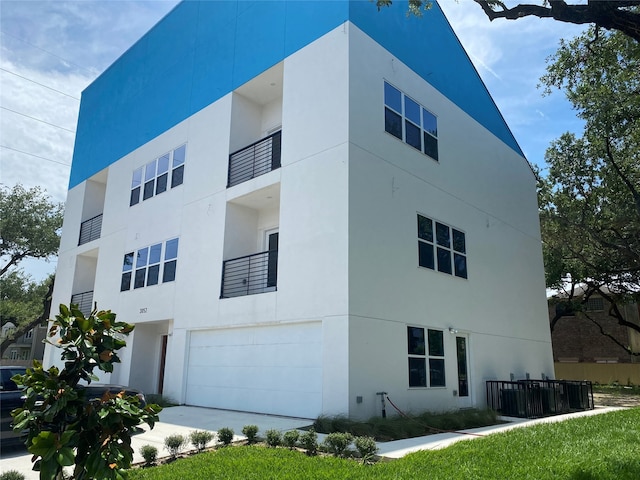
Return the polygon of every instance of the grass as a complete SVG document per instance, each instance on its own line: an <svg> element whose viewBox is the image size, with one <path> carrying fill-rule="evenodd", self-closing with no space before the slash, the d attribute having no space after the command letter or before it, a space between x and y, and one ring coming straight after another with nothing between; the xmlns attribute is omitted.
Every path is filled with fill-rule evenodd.
<svg viewBox="0 0 640 480"><path fill-rule="evenodd" d="M441 450L417 452L392 462L381 462L371 466L364 466L354 461L328 457L309 457L300 452L286 449L270 449L252 446L227 448L182 459L164 466L131 471L131 480L159 480L185 478L192 480L271 479L285 480L312 479L367 480L411 480L421 478L449 480L463 479L608 480L635 480L640 478L640 407L555 423L532 426L473 440L460 442Z"/></svg>
<svg viewBox="0 0 640 480"><path fill-rule="evenodd" d="M599 393L621 395L640 396L640 386L629 386L610 384L612 385L601 385L593 384L593 393Z"/></svg>
<svg viewBox="0 0 640 480"><path fill-rule="evenodd" d="M313 426L316 431L320 433L348 432L356 436L370 436L379 441L388 441L427 435L440 432L480 427L500 423L497 419L497 414L492 410L484 410L470 409L444 413L435 413L427 412L417 415L413 415L409 418L398 416L386 418L374 417L365 422L354 421L342 416L336 416L332 417L322 416L315 421Z"/></svg>

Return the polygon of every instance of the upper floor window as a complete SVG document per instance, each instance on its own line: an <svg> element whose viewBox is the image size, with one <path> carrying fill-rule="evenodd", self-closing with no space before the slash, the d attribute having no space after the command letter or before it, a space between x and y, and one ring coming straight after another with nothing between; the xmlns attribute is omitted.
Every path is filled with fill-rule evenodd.
<svg viewBox="0 0 640 480"><path fill-rule="evenodd" d="M131 187L130 206L135 205L142 201L164 192L169 188L173 188L182 184L183 180L184 168L186 149L186 145L182 145L137 169L133 172Z"/></svg>
<svg viewBox="0 0 640 480"><path fill-rule="evenodd" d="M137 252L130 252L124 255L120 291L126 291L131 289L133 279L133 289L141 288L147 286L170 282L175 280L176 272L178 248L178 238L174 238L163 243L160 243L139 249Z"/></svg>
<svg viewBox="0 0 640 480"><path fill-rule="evenodd" d="M419 253L419 265L428 268L467 279L466 239L463 232L444 224L418 214L417 219Z"/></svg>
<svg viewBox="0 0 640 480"><path fill-rule="evenodd" d="M391 134L437 161L438 161L437 117L418 103L385 81L384 86L385 118L385 131Z"/></svg>
<svg viewBox="0 0 640 480"><path fill-rule="evenodd" d="M24 334L24 338L25 340L30 339L33 337L33 329L31 329Z"/></svg>

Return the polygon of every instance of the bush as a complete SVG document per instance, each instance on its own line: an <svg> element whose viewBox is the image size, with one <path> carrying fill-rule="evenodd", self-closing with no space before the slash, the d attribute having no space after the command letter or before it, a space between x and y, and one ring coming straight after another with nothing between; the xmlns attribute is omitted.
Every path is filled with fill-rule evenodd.
<svg viewBox="0 0 640 480"><path fill-rule="evenodd" d="M300 443L302 447L306 450L307 455L316 455L318 447L317 438L317 434L312 427L310 430L300 435Z"/></svg>
<svg viewBox="0 0 640 480"><path fill-rule="evenodd" d="M231 444L233 440L234 435L234 431L231 429L227 427L222 427L218 432L218 437L224 446L227 446Z"/></svg>
<svg viewBox="0 0 640 480"><path fill-rule="evenodd" d="M177 434L165 437L164 442L165 446L169 452L172 458L175 459L182 450L186 444L186 440L184 436Z"/></svg>
<svg viewBox="0 0 640 480"><path fill-rule="evenodd" d="M214 438L214 434L208 431L200 431L196 430L191 432L189 438L191 443L198 452L202 452L206 448L207 444L211 442Z"/></svg>
<svg viewBox="0 0 640 480"><path fill-rule="evenodd" d="M243 435L247 436L247 440L248 444L254 444L257 440L257 433L259 429L256 425L245 425L242 430Z"/></svg>
<svg viewBox="0 0 640 480"><path fill-rule="evenodd" d="M21 473L15 470L12 470L4 472L0 475L0 480L25 480L25 476Z"/></svg>
<svg viewBox="0 0 640 480"><path fill-rule="evenodd" d="M371 462L379 450L374 438L370 437L363 436L354 438L354 444L360 455L364 464Z"/></svg>
<svg viewBox="0 0 640 480"><path fill-rule="evenodd" d="M151 445L145 444L140 449L140 453L145 461L145 465L148 466L154 465L157 459L157 455L158 451L156 447Z"/></svg>
<svg viewBox="0 0 640 480"><path fill-rule="evenodd" d="M351 443L354 437L351 434L347 433L334 432L327 435L323 443L328 452L339 457L343 457L348 447Z"/></svg>
<svg viewBox="0 0 640 480"><path fill-rule="evenodd" d="M283 435L283 445L288 448L292 449L296 447L299 437L300 436L298 431L296 430L292 430L285 432Z"/></svg>
<svg viewBox="0 0 640 480"><path fill-rule="evenodd" d="M270 429L265 432L266 441L269 447L276 447L282 444L282 436L281 432L275 429Z"/></svg>

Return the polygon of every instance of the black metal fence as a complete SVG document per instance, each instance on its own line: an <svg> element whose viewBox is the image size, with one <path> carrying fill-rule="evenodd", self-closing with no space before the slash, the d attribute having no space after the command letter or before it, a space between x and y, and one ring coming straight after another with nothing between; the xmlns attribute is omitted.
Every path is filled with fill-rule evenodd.
<svg viewBox="0 0 640 480"><path fill-rule="evenodd" d="M100 238L101 233L102 219L104 215L100 214L96 216L85 221L81 223L79 239L78 245L82 245L96 239Z"/></svg>
<svg viewBox="0 0 640 480"><path fill-rule="evenodd" d="M226 298L256 294L262 293L270 291L275 291L277 286L277 266L278 250L271 250L224 261L223 266L221 292L220 298Z"/></svg>
<svg viewBox="0 0 640 480"><path fill-rule="evenodd" d="M506 416L525 418L535 418L585 410L594 409L592 383L587 381L549 380L522 380L520 381L486 381L488 407Z"/></svg>
<svg viewBox="0 0 640 480"><path fill-rule="evenodd" d="M86 316L90 314L93 308L93 291L88 291L80 293L73 294L71 298L71 304L78 305L79 310Z"/></svg>
<svg viewBox="0 0 640 480"><path fill-rule="evenodd" d="M229 155L229 159L228 180L227 187L231 187L281 167L281 130L244 148Z"/></svg>

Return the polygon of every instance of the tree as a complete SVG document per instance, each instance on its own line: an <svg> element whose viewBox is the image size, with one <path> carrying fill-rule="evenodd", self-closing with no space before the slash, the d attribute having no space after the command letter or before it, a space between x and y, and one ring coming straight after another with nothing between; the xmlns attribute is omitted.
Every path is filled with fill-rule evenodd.
<svg viewBox="0 0 640 480"><path fill-rule="evenodd" d="M47 370L38 362L24 374L12 377L17 385L24 388L26 397L24 406L13 411L15 430L29 430L26 446L40 472L40 479L57 480L63 478L63 467L75 465L72 478L77 480L100 479L125 479L133 458L131 436L139 424L147 423L152 429L162 408L155 404L141 405L138 397L133 395L104 393L100 398L86 398L86 389L80 386L81 380L90 383L98 378L93 373L96 368L104 372L113 372L114 364L120 362L117 352L127 344L122 338L135 329L133 325L116 320L116 315L110 311L93 311L87 318L74 306L60 305L60 311L50 329L49 336L59 338L50 344L62 349L61 357L65 367L61 370L54 366Z"/></svg>
<svg viewBox="0 0 640 480"><path fill-rule="evenodd" d="M582 308L595 292L611 303L609 314L621 325L640 332L640 326L625 318L620 308L624 303L640 301L640 74L640 43L620 32L603 34L594 26L584 34L568 42L564 41L548 66L546 75L541 79L547 93L553 88L562 89L585 123L582 138L566 132L547 149L548 175L539 179L539 199L547 286L562 290L570 307L598 325L601 331L629 353L640 355L611 335ZM560 316L560 312L551 322L552 330Z"/></svg>
<svg viewBox="0 0 640 480"><path fill-rule="evenodd" d="M42 282L35 282L23 272L19 270L14 270L0 277L0 324L3 326L9 323L13 324L15 328L2 341L0 345L0 355L2 355L15 339L36 326L45 322L49 319L54 280L53 274Z"/></svg>
<svg viewBox="0 0 640 480"><path fill-rule="evenodd" d="M62 225L63 213L63 206L59 203L53 203L45 192L39 187L35 187L28 190L19 184L10 189L4 186L0 187L0 256L5 263L0 270L0 277L25 258L39 258L46 259L57 252L59 245L59 231Z"/></svg>
<svg viewBox="0 0 640 480"><path fill-rule="evenodd" d="M617 30L640 42L640 12L631 8L640 5L640 0L588 0L586 4L582 1L576 0L574 4L563 0L539 0L539 4L518 4L510 8L501 0L472 0L480 6L491 21L498 18L514 20L529 16L535 16L541 18L552 18L558 21L579 24L590 24L607 29ZM409 12L419 16L422 9L427 9L432 5L432 0L409 0ZM392 5L392 0L375 0L378 8Z"/></svg>

